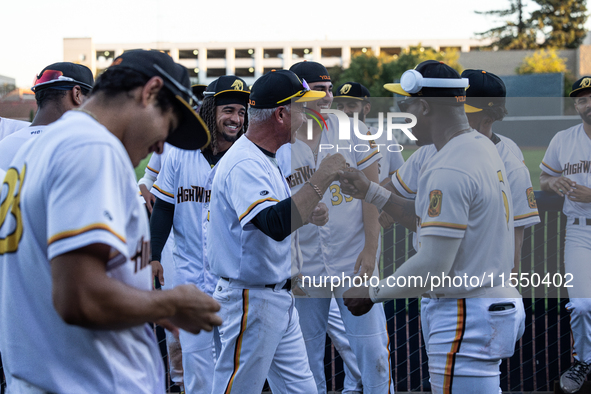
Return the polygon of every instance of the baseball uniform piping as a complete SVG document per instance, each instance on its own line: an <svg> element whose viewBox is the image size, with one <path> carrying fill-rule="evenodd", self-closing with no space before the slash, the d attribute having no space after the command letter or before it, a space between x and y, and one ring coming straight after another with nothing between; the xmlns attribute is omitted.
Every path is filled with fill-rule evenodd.
<svg viewBox="0 0 591 394"><path fill-rule="evenodd" d="M447 355L446 364L444 374L444 384L443 386L444 394L452 394L453 380L456 356L460 349L466 326L466 299L457 299L457 317L456 334L452 344L451 350Z"/></svg>
<svg viewBox="0 0 591 394"><path fill-rule="evenodd" d="M396 170L395 173L397 179L401 185L406 191L408 193L412 194L416 194L416 192L411 190L403 181L400 176L398 170Z"/></svg>
<svg viewBox="0 0 591 394"><path fill-rule="evenodd" d="M540 215L539 214L538 211L534 211L536 212L525 213L527 214L519 215L514 217L514 221L531 217Z"/></svg>
<svg viewBox="0 0 591 394"><path fill-rule="evenodd" d="M377 150L356 164L359 166L364 163L366 162L374 156L379 153Z"/></svg>
<svg viewBox="0 0 591 394"><path fill-rule="evenodd" d="M73 237L89 231L98 230L106 230L114 235L120 240L126 244L126 239L122 236L118 234L114 231L108 226L102 223L95 223L97 224L92 224L79 229L66 231L56 234L50 238L47 243L48 246L55 242L59 241L63 239Z"/></svg>
<svg viewBox="0 0 591 394"><path fill-rule="evenodd" d="M456 223L438 222L425 222L427 223L422 223L421 226L422 228L429 227L435 227L448 228L461 230L465 230L467 229L467 225L455 224Z"/></svg>
<svg viewBox="0 0 591 394"><path fill-rule="evenodd" d="M174 198L174 195L165 191L160 188L155 184L152 186L155 188L163 194L169 197Z"/></svg>
<svg viewBox="0 0 591 394"><path fill-rule="evenodd" d="M240 221L252 211L255 207L264 202L268 201L279 202L277 199L270 197L267 198L255 201L254 203L250 205L246 211L241 215L239 217L239 221Z"/></svg>
<svg viewBox="0 0 591 394"><path fill-rule="evenodd" d="M554 169L548 165L548 164L543 161L542 160L542 164L546 167L552 171L556 173L562 173L562 170L558 170Z"/></svg>
<svg viewBox="0 0 591 394"><path fill-rule="evenodd" d="M154 169L149 166L146 166L146 168L150 170L151 171L152 171L157 174L159 174L159 171L158 171Z"/></svg>
<svg viewBox="0 0 591 394"><path fill-rule="evenodd" d="M234 370L226 388L225 394L230 394L233 386L234 380L239 368L240 364L240 359L241 349L244 337L244 333L246 329L247 325L247 320L249 308L249 289L243 289L243 314L241 322L240 331L236 343L234 355Z"/></svg>

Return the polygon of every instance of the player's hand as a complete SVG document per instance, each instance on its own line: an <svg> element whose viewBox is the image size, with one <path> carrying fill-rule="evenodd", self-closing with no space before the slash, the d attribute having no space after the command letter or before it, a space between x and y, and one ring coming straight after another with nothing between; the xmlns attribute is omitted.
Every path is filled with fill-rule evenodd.
<svg viewBox="0 0 591 394"><path fill-rule="evenodd" d="M339 153L331 155L330 154L325 157L320 164L316 172L318 172L329 179L331 182L338 179L338 172L346 168L346 162L343 156Z"/></svg>
<svg viewBox="0 0 591 394"><path fill-rule="evenodd" d="M345 292L343 295L344 304L354 316L360 316L365 314L369 312L374 305L373 301L369 298L369 287L353 287Z"/></svg>
<svg viewBox="0 0 591 394"><path fill-rule="evenodd" d="M345 170L339 172L339 179L341 186L342 193L353 197L359 199L364 199L366 195L371 182L369 180L362 171L352 168L348 168Z"/></svg>
<svg viewBox="0 0 591 394"><path fill-rule="evenodd" d="M379 216L378 220L380 224L384 229L388 229L389 228L396 223L394 219L387 213L384 211L382 211Z"/></svg>
<svg viewBox="0 0 591 394"><path fill-rule="evenodd" d="M321 201L308 217L307 222L313 224L317 226L324 226L328 222L329 218L328 207L323 203Z"/></svg>
<svg viewBox="0 0 591 394"><path fill-rule="evenodd" d="M576 185L576 183L566 177L553 177L548 180L548 184L553 191L562 197L569 194L575 190L573 189Z"/></svg>
<svg viewBox="0 0 591 394"><path fill-rule="evenodd" d="M145 202L147 208L151 215L153 208L154 203L155 205L156 198L153 194L149 192L149 191L145 185L141 184L139 187L143 198L144 198Z"/></svg>
<svg viewBox="0 0 591 394"><path fill-rule="evenodd" d="M179 335L179 331L178 327L173 324L169 319L161 319L154 322L158 325L171 332L178 341Z"/></svg>
<svg viewBox="0 0 591 394"><path fill-rule="evenodd" d="M573 182L574 186L573 187L574 190L568 193L567 194L567 198L573 202L590 203L591 201L591 189L585 186Z"/></svg>
<svg viewBox="0 0 591 394"><path fill-rule="evenodd" d="M160 262L156 260L154 260L150 262L150 264L152 269L152 273L153 277L157 277L159 280L161 286L163 286L164 285L163 268Z"/></svg>
<svg viewBox="0 0 591 394"><path fill-rule="evenodd" d="M216 314L220 309L219 303L212 298L201 291L195 285L189 284L178 286L168 291L175 292L176 308L176 313L173 317L169 319L171 323L191 333L196 334L202 330L211 331L214 326L218 326L222 324L222 318Z"/></svg>
<svg viewBox="0 0 591 394"><path fill-rule="evenodd" d="M303 286L302 275L301 273L296 276L292 277L292 291L293 295L301 297L311 297Z"/></svg>
<svg viewBox="0 0 591 394"><path fill-rule="evenodd" d="M372 250L365 247L361 252L357 258L356 263L354 269L354 273L361 277L365 275L369 277L372 275L375 267L376 255L377 250Z"/></svg>

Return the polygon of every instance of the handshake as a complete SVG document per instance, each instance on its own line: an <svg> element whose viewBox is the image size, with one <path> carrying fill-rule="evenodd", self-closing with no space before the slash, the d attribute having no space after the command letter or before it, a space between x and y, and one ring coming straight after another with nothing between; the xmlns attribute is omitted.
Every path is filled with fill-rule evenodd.
<svg viewBox="0 0 591 394"><path fill-rule="evenodd" d="M364 199L366 196L372 182L359 170L349 167L341 154L337 153L337 154L326 156L322 161L316 173L322 180L326 180L329 184L335 181L339 181L341 184L341 189L344 194L351 196L357 199Z"/></svg>

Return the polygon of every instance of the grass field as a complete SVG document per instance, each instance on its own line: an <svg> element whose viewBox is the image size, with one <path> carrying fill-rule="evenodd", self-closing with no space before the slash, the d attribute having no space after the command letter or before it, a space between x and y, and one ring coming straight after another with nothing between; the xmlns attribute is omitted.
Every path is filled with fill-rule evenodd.
<svg viewBox="0 0 591 394"><path fill-rule="evenodd" d="M523 151L525 162L529 170L534 190L540 190L539 183L540 168L539 167L545 152L546 148L526 148L521 150ZM143 177L145 167L149 161L150 156L148 156L135 168L137 180ZM405 160L416 150L416 147L407 147L401 152Z"/></svg>

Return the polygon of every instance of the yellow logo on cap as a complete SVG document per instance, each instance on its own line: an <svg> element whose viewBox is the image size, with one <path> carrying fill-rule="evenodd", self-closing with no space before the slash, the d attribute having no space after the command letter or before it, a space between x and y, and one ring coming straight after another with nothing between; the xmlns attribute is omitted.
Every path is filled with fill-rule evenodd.
<svg viewBox="0 0 591 394"><path fill-rule="evenodd" d="M345 84L342 88L341 87L340 94L346 95L350 90L352 87L352 85L350 84Z"/></svg>
<svg viewBox="0 0 591 394"><path fill-rule="evenodd" d="M583 88L587 88L591 86L591 78L584 78L581 82L580 87Z"/></svg>
<svg viewBox="0 0 591 394"><path fill-rule="evenodd" d="M235 80L231 86L234 90L243 90L243 82L237 79L238 80Z"/></svg>

